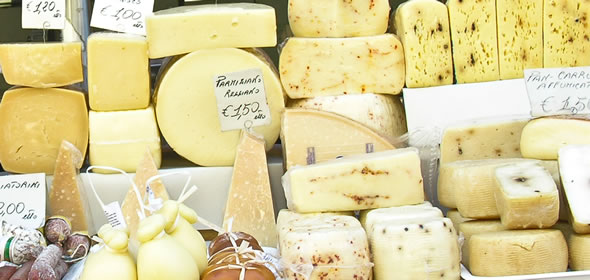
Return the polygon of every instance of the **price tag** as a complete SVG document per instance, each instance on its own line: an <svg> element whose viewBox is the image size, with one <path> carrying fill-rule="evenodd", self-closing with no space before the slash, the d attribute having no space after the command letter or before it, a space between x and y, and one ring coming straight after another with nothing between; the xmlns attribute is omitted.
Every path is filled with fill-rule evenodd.
<svg viewBox="0 0 590 280"><path fill-rule="evenodd" d="M590 114L590 67L573 67L571 68L556 68L534 69L528 69L524 71L525 75L524 78L531 105L532 116L569 115L586 114Z"/></svg>
<svg viewBox="0 0 590 280"><path fill-rule="evenodd" d="M22 226L26 228L33 229L41 227L45 221L46 199L46 182L44 173L38 173L36 174L14 175L0 176L0 219L16 225Z"/></svg>
<svg viewBox="0 0 590 280"><path fill-rule="evenodd" d="M119 229L128 227L126 225L126 224L120 205L118 201L115 201L111 203L104 206L104 212L108 222L113 228L117 228Z"/></svg>
<svg viewBox="0 0 590 280"><path fill-rule="evenodd" d="M65 24L66 0L24 0L22 7L22 19L21 24L23 29L65 29Z"/></svg>
<svg viewBox="0 0 590 280"><path fill-rule="evenodd" d="M243 71L223 74L213 77L214 86L217 103L218 113L222 131L233 130L271 124L271 119L270 110L267 102L262 72L261 69L251 69Z"/></svg>
<svg viewBox="0 0 590 280"><path fill-rule="evenodd" d="M142 35L146 35L145 26L145 20L146 16L151 15L153 11L154 4L154 0L95 0L91 21L91 26L120 32Z"/></svg>

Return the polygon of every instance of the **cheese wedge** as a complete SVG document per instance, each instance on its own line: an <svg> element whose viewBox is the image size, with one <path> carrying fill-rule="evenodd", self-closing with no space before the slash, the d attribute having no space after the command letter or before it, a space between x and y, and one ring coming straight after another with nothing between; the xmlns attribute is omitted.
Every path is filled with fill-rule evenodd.
<svg viewBox="0 0 590 280"><path fill-rule="evenodd" d="M569 145L560 149L558 163L564 190L570 210L570 221L575 232L579 234L586 234L590 233L590 211L586 199L590 194L588 168L590 168L590 145Z"/></svg>
<svg viewBox="0 0 590 280"><path fill-rule="evenodd" d="M281 52L279 62L279 69L282 84L288 96L293 99L336 95L370 93L389 94L399 94L404 84L405 76L403 47L400 41L392 34L385 34L376 36L349 38L290 38L284 46Z"/></svg>
<svg viewBox="0 0 590 280"><path fill-rule="evenodd" d="M588 250L590 250L590 235L584 234L572 234L569 239L568 243L570 262L570 268L575 271L582 270L586 270L590 269L590 256L588 256Z"/></svg>
<svg viewBox="0 0 590 280"><path fill-rule="evenodd" d="M588 27L588 11L590 8L590 3L582 0L548 0L544 2L543 18L544 54L544 67L562 67L585 66L590 65L590 30Z"/></svg>
<svg viewBox="0 0 590 280"><path fill-rule="evenodd" d="M468 221L472 221L473 219L463 217L456 209L452 209L447 211L446 216L448 218L452 221L455 228L456 229L458 230L460 224Z"/></svg>
<svg viewBox="0 0 590 280"><path fill-rule="evenodd" d="M423 204L401 206L368 210L361 211L366 214L361 214L360 219L361 224L367 233L369 240L373 234L373 230L376 224L389 223L389 222L402 223L406 223L433 217L443 217L441 210L423 203Z"/></svg>
<svg viewBox="0 0 590 280"><path fill-rule="evenodd" d="M491 232L496 232L506 230L505 226L501 222L500 220L473 220L457 224L455 224L455 228L462 234L464 239L461 250L461 261L463 265L469 268L469 241L472 236L476 234L486 233Z"/></svg>
<svg viewBox="0 0 590 280"><path fill-rule="evenodd" d="M524 157L548 160L557 160L558 152L560 148L570 144L590 144L590 121L585 119L577 119L565 117L549 117L532 120L523 128L520 143L521 150Z"/></svg>

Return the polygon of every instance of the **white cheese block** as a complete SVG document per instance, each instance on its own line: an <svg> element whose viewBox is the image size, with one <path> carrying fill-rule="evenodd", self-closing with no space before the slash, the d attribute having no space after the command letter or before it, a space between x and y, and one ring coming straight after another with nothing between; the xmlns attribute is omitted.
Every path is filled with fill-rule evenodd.
<svg viewBox="0 0 590 280"><path fill-rule="evenodd" d="M407 132L407 128L404 108L400 98L396 96L375 94L369 94L334 96L324 96L312 98L296 99L290 101L287 107L292 108L312 109L317 110L334 113L356 121L368 127L392 141Z"/></svg>
<svg viewBox="0 0 590 280"><path fill-rule="evenodd" d="M575 271L584 270L590 270L590 256L588 253L590 249L590 235L586 234L571 234L568 240L568 244L570 264L570 268Z"/></svg>
<svg viewBox="0 0 590 280"><path fill-rule="evenodd" d="M277 74L274 69L258 50L226 49L215 49L199 50L172 60L163 71L156 88L156 113L159 127L165 139L178 154L194 163L204 166L229 166L233 164L240 135L240 130L222 131L218 115L216 98L214 92L214 76L257 68L262 71L267 101L270 109L271 124L264 126L253 127L253 130L265 137L267 151L273 146L279 135L281 114L284 109L283 91Z"/></svg>
<svg viewBox="0 0 590 280"><path fill-rule="evenodd" d="M404 47L406 70L406 87L412 88L448 85L453 83L453 65L451 49L451 38L449 26L449 18L447 7L441 2L434 0L413 0L405 2L398 6L395 12L395 29Z"/></svg>
<svg viewBox="0 0 590 280"><path fill-rule="evenodd" d="M149 49L149 58L158 58L188 53L199 49L228 48L273 47L277 44L275 10L270 6L252 3L217 4L184 6L158 11L146 17L146 33Z"/></svg>
<svg viewBox="0 0 590 280"><path fill-rule="evenodd" d="M530 274L536 274L556 272L566 272L568 264L568 250L567 245L562 233L558 230L526 230L504 231L472 235L469 241L470 263L470 272L476 276L504 276Z"/></svg>
<svg viewBox="0 0 590 280"><path fill-rule="evenodd" d="M462 252L461 257L461 261L463 265L469 268L469 241L471 237L475 234L494 232L502 231L506 229L499 220L474 220L456 224L455 223L455 228L462 234L464 239L461 249Z"/></svg>
<svg viewBox="0 0 590 280"><path fill-rule="evenodd" d="M544 67L559 67L590 66L590 32L588 14L590 7L590 3L582 0L548 0L544 2L543 18L544 54Z"/></svg>
<svg viewBox="0 0 590 280"><path fill-rule="evenodd" d="M361 224L367 233L370 240L373 233L374 226L378 224L394 222L397 223L405 223L433 217L443 217L442 211L440 209L424 203L423 204L400 206L397 207L383 208L362 211L360 218Z"/></svg>
<svg viewBox="0 0 590 280"><path fill-rule="evenodd" d="M586 234L590 233L590 210L587 199L590 195L590 174L587 172L590 167L590 145L571 145L563 147L559 151L559 156L558 160L560 173L563 186L569 207L571 217L570 221L575 232L581 234Z"/></svg>
<svg viewBox="0 0 590 280"><path fill-rule="evenodd" d="M533 158L549 160L555 160L558 156L558 151L560 148L570 144L590 144L590 120L585 119L581 119L554 117L549 117L532 120L523 128L520 143L521 151L523 156L529 158Z"/></svg>
<svg viewBox="0 0 590 280"><path fill-rule="evenodd" d="M302 213L328 211L345 211L406 205L424 202L424 192L420 166L420 160L417 148L400 149L346 157L307 166L299 166L292 168L283 176L282 181L289 209Z"/></svg>
<svg viewBox="0 0 590 280"><path fill-rule="evenodd" d="M394 34L385 34L376 36L347 38L290 38L284 46L281 52L279 62L279 70L281 77L281 81L289 97L295 99L334 95L370 93L391 94L399 94L404 84L405 76L403 46Z"/></svg>
<svg viewBox="0 0 590 280"><path fill-rule="evenodd" d="M301 214L287 209L281 209L277 216L276 227L279 237L284 235L287 232L292 231L294 227L299 227L306 224L312 217L320 216L325 217L352 216L350 217L354 217L354 211L336 212L321 212Z"/></svg>
<svg viewBox="0 0 590 280"><path fill-rule="evenodd" d="M406 211L405 208L418 208L422 209L424 208L428 209L433 207L431 203L429 201L425 201L419 204L405 205L401 206L384 208L372 209L367 209L359 211L358 214L359 221L360 221L363 228L365 228L368 214L374 211L375 211L379 210L379 214L375 213L378 217L380 214L384 214L387 216L391 216L386 214L390 212L391 211L396 212L400 210L402 212Z"/></svg>

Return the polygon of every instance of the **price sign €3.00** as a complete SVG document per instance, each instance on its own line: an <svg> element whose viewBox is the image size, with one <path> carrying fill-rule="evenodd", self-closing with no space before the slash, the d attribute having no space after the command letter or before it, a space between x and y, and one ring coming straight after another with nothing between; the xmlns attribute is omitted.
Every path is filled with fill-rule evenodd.
<svg viewBox="0 0 590 280"><path fill-rule="evenodd" d="M23 1L22 14L22 28L27 29L64 29L65 25L65 9L66 7L65 0L27 0Z"/></svg>
<svg viewBox="0 0 590 280"><path fill-rule="evenodd" d="M45 220L46 198L46 189L45 174L41 173L36 174L14 175L4 176L0 176L0 221L4 220L10 223L23 226L32 229L37 228L43 225Z"/></svg>
<svg viewBox="0 0 590 280"><path fill-rule="evenodd" d="M145 26L145 20L146 16L151 15L153 10L154 0L96 0L93 9L91 21L91 26L121 32L142 35L146 35Z"/></svg>

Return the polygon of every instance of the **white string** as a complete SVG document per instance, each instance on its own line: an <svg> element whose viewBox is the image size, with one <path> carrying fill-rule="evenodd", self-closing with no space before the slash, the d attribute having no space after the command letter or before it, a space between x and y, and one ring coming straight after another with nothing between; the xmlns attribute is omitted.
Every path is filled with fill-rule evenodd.
<svg viewBox="0 0 590 280"><path fill-rule="evenodd" d="M150 177L146 182L146 186L151 188L150 184L154 181L158 179L172 175L185 175L188 177L183 188L179 197L179 199L182 197L191 181L192 177L192 176L189 172L185 171L175 171L177 172L172 172L164 174L160 174Z"/></svg>
<svg viewBox="0 0 590 280"><path fill-rule="evenodd" d="M94 185L90 174L89 171L93 169L103 169L118 172L124 175L136 191L138 188L129 175L129 174L122 170L117 168L106 166L89 166L86 171L86 173L90 186L102 209L105 210L105 205L98 194ZM94 174L97 175L99 174Z"/></svg>

